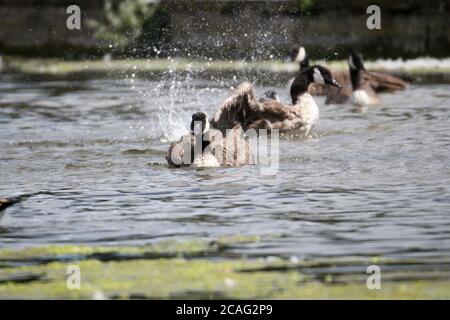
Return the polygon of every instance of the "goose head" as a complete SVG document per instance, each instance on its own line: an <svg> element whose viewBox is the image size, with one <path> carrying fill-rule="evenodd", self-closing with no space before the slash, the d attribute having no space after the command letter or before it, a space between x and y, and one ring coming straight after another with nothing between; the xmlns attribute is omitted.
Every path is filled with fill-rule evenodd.
<svg viewBox="0 0 450 320"><path fill-rule="evenodd" d="M210 128L210 124L207 115L203 112L197 112L192 115L192 119L190 127L191 131L191 132L194 136L207 133Z"/></svg>
<svg viewBox="0 0 450 320"><path fill-rule="evenodd" d="M291 86L290 91L293 104L295 104L299 95L300 95L308 91L308 87L310 83L316 83L320 85L329 85L335 87L339 89L342 87L333 77L331 73L327 68L320 65L315 65L310 67L309 67L300 72L294 80Z"/></svg>
<svg viewBox="0 0 450 320"><path fill-rule="evenodd" d="M353 53L349 56L348 63L350 71L350 76L353 90L357 89L361 86L362 82L361 77L361 72L366 70L364 64L363 57L361 53Z"/></svg>
<svg viewBox="0 0 450 320"><path fill-rule="evenodd" d="M320 65L314 65L316 66L312 66L308 72L308 76L310 77L311 81L312 82L323 85L328 85L336 87L340 89L341 85L333 78L332 74L329 69Z"/></svg>
<svg viewBox="0 0 450 320"><path fill-rule="evenodd" d="M291 61L296 62L300 64L300 68L301 70L308 67L309 65L309 59L307 56L306 51L304 47L300 46L295 48L291 51L290 56Z"/></svg>
<svg viewBox="0 0 450 320"><path fill-rule="evenodd" d="M195 138L194 140L193 156L194 162L196 158L201 157L206 148L210 145L210 141L208 132L210 129L210 124L206 113L202 112L197 112L192 115L191 125L190 126L192 136Z"/></svg>
<svg viewBox="0 0 450 320"><path fill-rule="evenodd" d="M348 62L350 70L366 70L364 64L363 57L361 53L352 53L349 57Z"/></svg>

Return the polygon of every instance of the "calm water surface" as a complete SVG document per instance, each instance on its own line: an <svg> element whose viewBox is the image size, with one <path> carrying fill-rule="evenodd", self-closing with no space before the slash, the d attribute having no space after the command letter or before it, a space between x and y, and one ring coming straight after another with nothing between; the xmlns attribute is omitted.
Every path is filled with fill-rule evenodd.
<svg viewBox="0 0 450 320"><path fill-rule="evenodd" d="M310 257L332 257L358 255L380 255L397 258L450 257L450 84L412 85L407 91L382 95L382 105L358 112L349 106L325 106L323 96L316 99L321 110L321 119L314 132L316 137L308 139L280 139L280 167L276 176L263 176L256 167L205 169L168 169L164 158L169 142L187 131L191 112L203 110L211 114L237 82L194 79L157 81L144 79L69 81L26 81L20 76L2 75L0 82L0 195L8 196L45 191L9 209L0 223L0 246L12 248L50 244L137 245L172 239L179 240L196 238L213 239L225 235L262 235L261 242L240 246L234 250L238 254ZM276 90L285 101L289 95L282 83ZM260 95L267 87L258 87Z"/></svg>

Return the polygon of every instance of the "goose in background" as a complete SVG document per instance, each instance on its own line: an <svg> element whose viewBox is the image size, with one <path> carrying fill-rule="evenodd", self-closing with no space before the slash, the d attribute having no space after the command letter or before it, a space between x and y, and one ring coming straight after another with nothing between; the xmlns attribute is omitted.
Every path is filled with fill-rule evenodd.
<svg viewBox="0 0 450 320"><path fill-rule="evenodd" d="M363 81L362 76L363 71L366 71L363 62L362 58L362 54L358 53L354 53L350 55L349 60L348 61L351 81L353 90L351 100L352 104L357 106L376 105L380 103L380 101L373 87L373 83L368 81Z"/></svg>
<svg viewBox="0 0 450 320"><path fill-rule="evenodd" d="M404 90L407 86L407 82L401 78L390 74L378 72L369 72L364 67L364 71L362 74L362 81L368 81L372 87L377 92L392 92L400 90ZM298 62L301 70L309 66L310 61L307 55L304 47L297 47L292 50L290 56L292 61ZM344 86L351 83L350 75L347 71L341 70L331 70L334 79ZM324 90L318 86L309 91L313 94L325 94ZM359 59L361 59L361 63L364 65L362 54ZM404 77L409 79L412 77L406 76Z"/></svg>
<svg viewBox="0 0 450 320"><path fill-rule="evenodd" d="M203 112L195 112L192 116L190 133L183 135L179 141L172 143L166 156L167 163L173 167L193 167L195 168L208 167L231 166L236 167L248 164L254 164L250 141L244 136L244 132L239 124L234 125L233 127L226 131L225 136L221 131L211 128L207 115Z"/></svg>
<svg viewBox="0 0 450 320"><path fill-rule="evenodd" d="M297 47L293 49L292 50L290 54L290 60L294 62L299 63L299 71L301 71L306 68L310 66L309 58L306 54L306 52L305 48L301 46L302 47Z"/></svg>
<svg viewBox="0 0 450 320"><path fill-rule="evenodd" d="M310 66L310 61L308 55L307 57L306 51L304 47L296 47L291 51L290 56L290 60L299 64L299 71L301 72L302 71ZM325 93L323 86L319 84L315 83L311 83L308 88L308 92L312 95L324 95ZM289 88L291 87L293 80L294 82L295 77L290 79L287 86ZM334 78L340 83L341 83L338 79Z"/></svg>
<svg viewBox="0 0 450 320"><path fill-rule="evenodd" d="M363 79L363 73L365 69L362 58L361 53L354 53L349 56L348 62L351 84L346 84L339 90L334 90L334 88L326 88L326 97L325 104L342 104L350 102L354 105L359 106L376 105L380 103L380 101L371 83Z"/></svg>
<svg viewBox="0 0 450 320"><path fill-rule="evenodd" d="M396 76L385 73L372 71L367 71L364 65L363 57L361 53L357 53L353 55L354 62L362 66L362 70L364 71L362 75L364 81L369 81L372 88L377 92L393 92L401 90L405 90L407 86L407 82L401 78ZM411 78L411 77L405 74L405 78Z"/></svg>
<svg viewBox="0 0 450 320"><path fill-rule="evenodd" d="M293 81L290 90L292 105L285 104L273 99L257 100L253 85L247 82L242 83L234 92L217 110L211 122L212 127L222 131L231 128L237 124L241 125L244 130L251 129L278 129L281 131L295 131L303 134L309 136L311 130L316 122L319 118L319 108L308 90L310 84L315 83L323 85L328 85L340 88L340 84L334 79L328 69L319 65L315 65L300 71Z"/></svg>

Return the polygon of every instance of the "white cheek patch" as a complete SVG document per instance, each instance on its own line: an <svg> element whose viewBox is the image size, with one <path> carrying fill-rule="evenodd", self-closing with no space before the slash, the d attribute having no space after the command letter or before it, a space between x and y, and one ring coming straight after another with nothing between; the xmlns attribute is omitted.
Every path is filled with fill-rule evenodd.
<svg viewBox="0 0 450 320"><path fill-rule="evenodd" d="M203 130L203 134L204 134L209 131L210 127L210 125L208 119L206 119L205 129Z"/></svg>
<svg viewBox="0 0 450 320"><path fill-rule="evenodd" d="M295 60L296 62L300 62L304 61L304 60L306 56L306 52L304 48L305 47L300 47L299 51Z"/></svg>
<svg viewBox="0 0 450 320"><path fill-rule="evenodd" d="M321 84L321 85L325 84L325 82L323 77L321 73L318 68L314 68L313 78L315 83Z"/></svg>
<svg viewBox="0 0 450 320"><path fill-rule="evenodd" d="M353 70L357 69L354 63L353 58L354 57L350 56L348 62L349 65L351 69L355 69Z"/></svg>

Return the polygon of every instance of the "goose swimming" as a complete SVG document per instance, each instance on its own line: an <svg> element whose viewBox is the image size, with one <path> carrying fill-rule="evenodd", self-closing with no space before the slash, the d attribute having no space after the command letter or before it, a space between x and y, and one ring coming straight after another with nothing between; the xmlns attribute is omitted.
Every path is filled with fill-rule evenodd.
<svg viewBox="0 0 450 320"><path fill-rule="evenodd" d="M359 106L376 105L380 103L380 101L373 87L371 82L364 80L362 75L365 70L361 54L359 53L354 53L349 56L348 64L351 81L351 85L345 84L341 90L337 91L330 88L326 88L326 104L340 104L350 102L354 105Z"/></svg>
<svg viewBox="0 0 450 320"><path fill-rule="evenodd" d="M307 68L298 74L294 80L290 90L292 105L287 105L280 102L275 92L267 92L265 98L257 99L253 85L248 82L244 82L235 89L232 95L225 100L219 107L210 121L204 112L193 113L191 123L191 131L178 141L171 144L166 159L170 166L179 167L187 166L196 167L239 166L254 163L250 142L244 132L249 129L278 129L282 131L296 130L308 136L319 117L319 109L313 98L308 92L308 84L315 83L334 86L340 88L340 84L334 79L328 69L318 64Z"/></svg>
<svg viewBox="0 0 450 320"><path fill-rule="evenodd" d="M362 82L369 82L372 88L377 92L382 92L386 91L391 92L405 89L407 85L406 81L399 77L384 73L378 72L369 72L364 67L364 72L361 73ZM291 51L290 56L291 61L299 63L300 71L308 67L310 62L309 58L304 47L296 47ZM349 72L342 70L331 70L334 79L336 79L344 87L351 84L351 78ZM320 95L326 93L320 85L315 85L309 90L312 95ZM361 54L359 58L364 66ZM327 88L335 92L332 88Z"/></svg>
<svg viewBox="0 0 450 320"><path fill-rule="evenodd" d="M304 70L310 66L310 62L309 58L306 53L306 51L304 47L295 47L291 52L289 56L291 61L298 63L299 63L299 70L300 72ZM315 83L311 83L308 88L308 92L312 95L324 95L324 89L322 85ZM287 86L289 88L291 87L293 80L294 82L295 77L290 79ZM334 77L340 84L342 82L338 79Z"/></svg>
<svg viewBox="0 0 450 320"><path fill-rule="evenodd" d="M211 128L207 115L203 112L197 112L192 115L191 127L191 131L187 134L181 137L179 141L172 143L166 156L166 159L170 166L177 167L186 167L188 166L197 168L204 167L234 166L235 167L254 163L250 142L245 136L241 126L238 124L227 130L224 135L220 130Z"/></svg>
<svg viewBox="0 0 450 320"><path fill-rule="evenodd" d="M284 104L274 99L266 99L260 100L256 99L254 87L250 83L246 82L242 83L228 99L219 107L211 121L212 127L222 131L232 127L237 123L241 125L244 130L251 129L278 129L281 131L289 131L294 130L308 136L312 128L319 117L319 108L308 90L309 84L314 83L324 85L328 85L340 88L340 84L334 79L328 69L319 65L315 65L305 69L298 74L292 83L290 90L292 105L288 104Z"/></svg>

